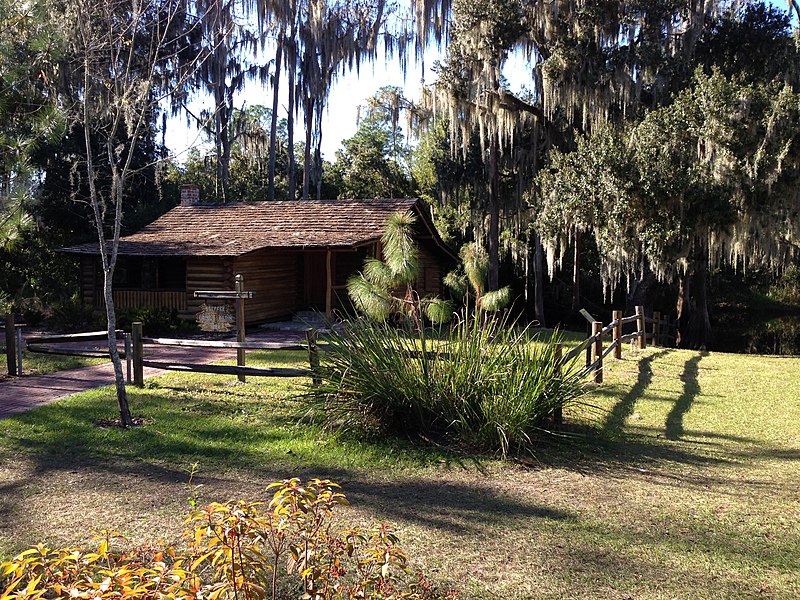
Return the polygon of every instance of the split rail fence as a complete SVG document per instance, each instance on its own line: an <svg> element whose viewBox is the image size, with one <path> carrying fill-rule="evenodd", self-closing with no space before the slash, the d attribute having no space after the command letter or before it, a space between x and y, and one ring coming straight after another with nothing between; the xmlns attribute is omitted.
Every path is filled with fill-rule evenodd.
<svg viewBox="0 0 800 600"><path fill-rule="evenodd" d="M319 367L319 347L316 330L306 331L306 343L283 342L225 341L160 338L150 338L142 336L142 323L134 322L130 334L117 329L116 336L125 346L118 351L121 358L126 360L127 382L140 387L144 385L144 367L168 370L237 375L242 382L247 376L276 377L312 377L316 384L319 380L313 375ZM99 331L74 334L31 336L25 338L24 345L29 352L37 353L95 358L110 358L110 350L97 348L79 348L62 345L72 343L105 342L109 339L106 331ZM166 358L159 360L148 359L145 355L145 346L214 349L237 349L237 365L219 365ZM309 368L271 368L249 367L245 365L244 350L308 350ZM22 340L20 327L13 327L7 331L15 331L13 347L7 342L9 375L22 375Z"/></svg>
<svg viewBox="0 0 800 600"><path fill-rule="evenodd" d="M654 346L663 345L665 340L675 340L674 330L676 325L667 317L663 317L659 312L654 312L652 317L646 317L643 306L636 306L634 315L624 317L622 311L612 311L612 321L605 327L601 321L593 321L591 325L592 334L563 357L562 364L571 361L583 352L586 352L586 366L581 376L592 376L594 383L603 382L603 361L612 352L615 359L622 359L622 345L630 340L640 349L645 349L648 343ZM623 334L626 325L635 325L634 331ZM611 336L611 343L604 347L604 338Z"/></svg>
<svg viewBox="0 0 800 600"><path fill-rule="evenodd" d="M117 330L116 335L125 347L119 351L120 357L126 359L127 382L140 387L144 385L144 367L168 370L235 375L243 382L247 376L268 377L312 377L315 384L320 383L316 374L320 364L318 339L316 330L307 330L305 343L288 342L220 341L143 337L141 323L135 322L130 333ZM586 365L581 373L582 377L591 377L595 383L603 382L603 362L611 353L615 359L622 359L622 344L630 341L642 350L649 344L659 346L666 340L674 340L674 323L656 312L650 317L646 317L643 306L637 306L633 315L624 318L621 311L613 311L611 323L605 325L600 321L592 321L592 333L580 344L565 353L563 347L556 349L562 365L586 352ZM99 358L110 358L109 351L105 349L76 348L57 344L108 340L106 331L64 335L32 336L25 338L25 347L31 352ZM155 360L145 357L145 346L211 349L237 349L237 365L220 365L165 358ZM308 352L309 368L266 368L245 366L245 350L304 350ZM9 375L22 375L22 339L20 326L14 326L13 319L6 319L6 343ZM635 326L630 333L622 333L631 326ZM604 340L610 336L611 342L604 346Z"/></svg>

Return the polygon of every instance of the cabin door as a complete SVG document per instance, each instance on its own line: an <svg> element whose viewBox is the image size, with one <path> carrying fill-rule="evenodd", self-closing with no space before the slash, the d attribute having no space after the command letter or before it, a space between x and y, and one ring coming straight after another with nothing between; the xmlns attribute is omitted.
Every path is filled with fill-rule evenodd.
<svg viewBox="0 0 800 600"><path fill-rule="evenodd" d="M304 302L307 308L324 311L326 303L326 283L327 279L326 264L326 251L313 251L303 253L304 261Z"/></svg>

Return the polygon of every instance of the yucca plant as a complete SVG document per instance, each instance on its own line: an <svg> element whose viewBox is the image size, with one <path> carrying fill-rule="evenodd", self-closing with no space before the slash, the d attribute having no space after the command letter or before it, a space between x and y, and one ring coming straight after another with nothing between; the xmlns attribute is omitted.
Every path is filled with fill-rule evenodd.
<svg viewBox="0 0 800 600"><path fill-rule="evenodd" d="M440 328L435 336L422 337L413 326L395 327L372 321L353 321L339 334L331 339L321 371L322 384L310 392L311 413L331 428L353 431L370 431L400 435L421 436L497 452L504 456L510 452L532 447L535 432L546 428L555 409L579 402L583 388L575 363L564 364L555 360L559 334L543 340L526 328L520 327L506 315L485 314L478 318L460 318L452 326Z"/></svg>

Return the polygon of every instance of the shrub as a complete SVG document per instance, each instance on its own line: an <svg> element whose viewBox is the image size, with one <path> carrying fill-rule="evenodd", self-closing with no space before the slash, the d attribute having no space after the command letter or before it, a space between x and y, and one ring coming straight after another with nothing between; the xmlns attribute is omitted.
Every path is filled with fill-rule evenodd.
<svg viewBox="0 0 800 600"><path fill-rule="evenodd" d="M191 324L181 321L178 316L177 310L163 307L156 308L152 307L143 307L139 308L130 308L119 311L117 319L117 328L129 331L133 322L142 322L144 335L155 336L171 334L186 329L193 328Z"/></svg>
<svg viewBox="0 0 800 600"><path fill-rule="evenodd" d="M269 504L235 501L216 503L192 511L187 523L188 548L183 552L157 544L120 551L111 547L121 539L116 532L102 532L96 549L68 548L52 550L41 544L0 565L0 598L12 600L53 598L140 599L218 599L251 600L301 598L310 600L391 599L428 600L457 598L456 592L439 593L421 574L409 574L406 557L389 525L381 524L334 533L331 520L335 508L348 503L336 484L326 480L312 480L303 486L296 478L268 486L275 491Z"/></svg>
<svg viewBox="0 0 800 600"><path fill-rule="evenodd" d="M780 279L770 290L770 295L777 300L785 303L794 304L800 304L800 267L794 266L790 266L785 270Z"/></svg>
<svg viewBox="0 0 800 600"><path fill-rule="evenodd" d="M52 308L52 312L49 320L50 324L58 329L68 331L75 331L99 328L104 326L104 321L100 316L99 312L95 311L92 307L83 303L77 294L72 296L54 304Z"/></svg>
<svg viewBox="0 0 800 600"><path fill-rule="evenodd" d="M574 364L556 364L555 353L560 337L556 334L545 342L527 328L519 328L506 316L484 314L480 318L460 320L448 328L439 330L433 340L412 326L398 328L363 320L353 322L338 335L332 337L319 374L322 384L311 391L311 415L320 418L330 427L347 430L374 430L397 434L421 434L506 454L531 447L533 433L546 428L553 411L579 401L583 387Z"/></svg>

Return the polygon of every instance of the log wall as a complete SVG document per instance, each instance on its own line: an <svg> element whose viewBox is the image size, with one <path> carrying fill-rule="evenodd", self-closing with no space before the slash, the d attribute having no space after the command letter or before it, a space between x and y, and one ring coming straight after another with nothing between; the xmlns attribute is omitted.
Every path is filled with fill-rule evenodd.
<svg viewBox="0 0 800 600"><path fill-rule="evenodd" d="M441 297L444 291L442 283L443 275L442 270L443 268L441 260L424 244L420 244L419 251L419 260L418 264L419 268L416 285L417 292L422 296L429 295L429 294Z"/></svg>
<svg viewBox="0 0 800 600"><path fill-rule="evenodd" d="M112 290L116 310L122 310L132 308L148 307L172 309L177 310L179 315L186 313L187 307L187 296L185 292L181 291L141 290ZM99 308L103 306L103 297L98 288L95 298L95 306Z"/></svg>
<svg viewBox="0 0 800 600"><path fill-rule="evenodd" d="M102 293L99 293L99 285L96 280L96 275L97 271L95 266L97 258L93 256L80 255L80 280L81 300L84 305L92 307L97 306L98 299L102 305Z"/></svg>
<svg viewBox="0 0 800 600"><path fill-rule="evenodd" d="M229 258L213 257L191 257L187 259L186 307L184 312L179 313L180 318L193 321L205 300L194 298L194 292L201 290L234 290L234 282L232 268L233 260Z"/></svg>

